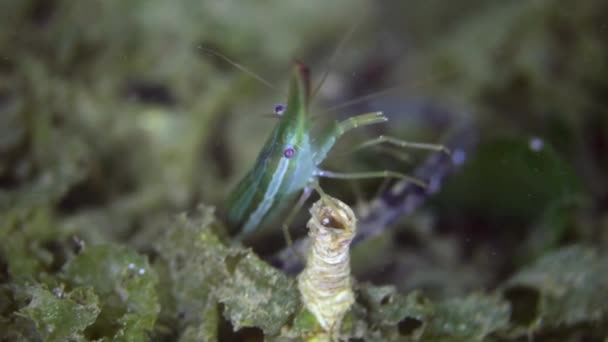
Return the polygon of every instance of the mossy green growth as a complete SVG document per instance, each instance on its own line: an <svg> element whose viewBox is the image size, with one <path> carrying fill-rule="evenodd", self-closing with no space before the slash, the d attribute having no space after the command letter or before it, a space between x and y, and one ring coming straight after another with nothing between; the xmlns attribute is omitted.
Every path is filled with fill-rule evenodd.
<svg viewBox="0 0 608 342"><path fill-rule="evenodd" d="M417 291L405 295L398 293L394 286L372 286L368 284L358 285L357 295L358 301L344 318L340 333L340 338L353 338L368 341L482 341L494 334L499 334L509 325L510 309L509 303L496 295L473 294L468 296L455 298L434 303ZM301 310L296 316L290 328L283 331L282 337L289 339L308 338L312 339L324 336L322 330L313 315L306 310Z"/></svg>
<svg viewBox="0 0 608 342"><path fill-rule="evenodd" d="M281 338L287 340L324 341L328 341L332 338L329 332L325 331L316 318L309 310L302 306L294 318L291 326L284 328L281 333ZM363 307L355 303L342 319L339 332L333 332L335 338L348 338L355 339L364 337L367 330L367 325L365 321L366 312Z"/></svg>
<svg viewBox="0 0 608 342"><path fill-rule="evenodd" d="M545 255L538 259L535 263L516 274L504 285L503 290L504 296L510 300L513 307L512 330L516 336L544 330L575 326L579 324L597 324L605 321L608 316L608 276L608 259L605 255L601 255L594 249L578 245L573 245Z"/></svg>
<svg viewBox="0 0 608 342"><path fill-rule="evenodd" d="M412 292L405 296L398 294L394 286L379 286L377 287L367 286L362 289L362 294L371 307L372 321L379 325L395 326L398 322L407 317L422 321L425 320L433 314L433 307L429 299L425 297L418 291Z"/></svg>
<svg viewBox="0 0 608 342"><path fill-rule="evenodd" d="M216 315L219 310L218 304L223 304L223 316L232 323L234 331L244 327L256 327L262 329L266 336L275 336L297 310L299 300L294 281L264 262L248 249L224 244L213 231L216 226L212 207L201 207L191 218L184 214L178 216L157 247L162 259L158 262L165 263L171 280L172 293L175 303L176 316L180 317L177 324L181 329L185 329L189 336L200 336L211 333L201 329L217 329L208 323L210 318L212 322L218 322Z"/></svg>
<svg viewBox="0 0 608 342"><path fill-rule="evenodd" d="M227 282L227 286L222 286L217 289L218 300L225 305L226 309L224 314L232 323L236 330L242 327L259 327L269 334L277 334L281 328L293 314L298 307L299 297L293 280L266 264L251 252L245 252L231 255L234 269Z"/></svg>
<svg viewBox="0 0 608 342"><path fill-rule="evenodd" d="M180 336L180 341L212 341L218 339L220 320L220 316L217 304L215 301L209 301L207 306L201 313L202 320L199 325L192 324L186 327L186 328Z"/></svg>
<svg viewBox="0 0 608 342"><path fill-rule="evenodd" d="M382 331L385 336L392 336L396 338L400 336L407 336L413 338L419 338L426 327L427 323L434 311L432 303L418 291L411 292L407 295L402 295L396 292L395 286L381 286L377 287L365 285L361 289L361 294L370 311L369 315L372 327L372 330Z"/></svg>
<svg viewBox="0 0 608 342"><path fill-rule="evenodd" d="M199 326L202 321L206 321L207 307L214 302L211 297L211 292L214 287L219 285L224 277L222 263L225 256L223 245L215 235L210 232L210 225L213 224L214 218L212 209L203 207L193 217L189 217L185 214L178 215L168 226L163 238L159 240L156 248L160 256L156 263L166 273L165 286L169 288L167 302L171 303L174 307L171 315L180 317L178 324L180 330Z"/></svg>
<svg viewBox="0 0 608 342"><path fill-rule="evenodd" d="M20 281L27 279L33 279L38 277L53 263L53 257L49 251L44 248L45 243L52 240L57 237L57 232L52 229L51 224L53 215L46 207L38 206L34 206L26 208L15 208L0 214L0 241L10 241L10 243L1 243L0 250L6 258L8 271L14 278Z"/></svg>
<svg viewBox="0 0 608 342"><path fill-rule="evenodd" d="M150 266L145 256L140 255L126 247L110 245L88 246L76 257L68 262L61 277L66 282L72 286L87 286L93 288L102 303L101 312L95 323L87 333L94 338L109 338L114 341L136 341L145 340L148 332L153 329L160 307L155 287L158 283L158 277L156 273Z"/></svg>
<svg viewBox="0 0 608 342"><path fill-rule="evenodd" d="M493 333L497 333L508 325L510 312L508 303L495 295L487 295L475 294L464 297L460 297L433 303L417 290L406 295L399 294L393 286L385 286L377 287L365 285L360 288L361 298L368 310L367 320L370 326L365 335L366 340L383 341L389 340L424 341L482 341Z"/></svg>
<svg viewBox="0 0 608 342"><path fill-rule="evenodd" d="M89 326L94 323L101 310L98 296L95 293L91 287L78 287L69 292L64 292L59 288L51 291L40 285L35 285L30 287L26 290L31 299L30 303L25 307L19 311L19 314L32 320L40 337L45 341L55 341L80 340L84 338L83 334L85 329Z"/></svg>
<svg viewBox="0 0 608 342"><path fill-rule="evenodd" d="M509 324L510 312L510 308L509 304L496 295L472 294L462 298L453 298L440 302L435 305L435 313L429 323L428 328L423 336L423 340L442 341L484 341L492 334L506 328Z"/></svg>
<svg viewBox="0 0 608 342"><path fill-rule="evenodd" d="M301 307L294 318L291 326L287 329L282 332L282 336L286 338L311 337L324 331L314 315L308 310L304 307Z"/></svg>

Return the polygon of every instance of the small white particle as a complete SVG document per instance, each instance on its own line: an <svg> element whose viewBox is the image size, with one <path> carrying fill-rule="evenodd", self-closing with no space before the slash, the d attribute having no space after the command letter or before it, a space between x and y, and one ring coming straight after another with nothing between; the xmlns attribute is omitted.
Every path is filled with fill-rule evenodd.
<svg viewBox="0 0 608 342"><path fill-rule="evenodd" d="M62 289L58 287L53 289L53 294L58 298L62 298L64 297L64 293Z"/></svg>
<svg viewBox="0 0 608 342"><path fill-rule="evenodd" d="M404 181L400 181L393 186L391 190L391 193L396 196L401 194L404 189L408 184L408 182Z"/></svg>
<svg viewBox="0 0 608 342"><path fill-rule="evenodd" d="M128 265L128 269L133 270L135 267L136 266L132 263L129 263Z"/></svg>
<svg viewBox="0 0 608 342"><path fill-rule="evenodd" d="M544 146L544 141L540 138L536 137L532 137L529 142L529 148L533 151L538 152L542 150Z"/></svg>
<svg viewBox="0 0 608 342"><path fill-rule="evenodd" d="M145 273L145 269L141 268L143 269L139 269L138 272L139 275L144 275Z"/></svg>

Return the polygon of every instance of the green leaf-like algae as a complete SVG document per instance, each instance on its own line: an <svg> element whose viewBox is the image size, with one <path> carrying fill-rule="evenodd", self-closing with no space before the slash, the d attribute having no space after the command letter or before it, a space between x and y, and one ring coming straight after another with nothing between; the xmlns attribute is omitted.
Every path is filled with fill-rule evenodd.
<svg viewBox="0 0 608 342"><path fill-rule="evenodd" d="M483 341L491 334L506 328L509 324L510 310L509 304L498 297L493 295L472 294L462 298L451 298L435 304L435 312L423 337L423 340L442 341Z"/></svg>
<svg viewBox="0 0 608 342"><path fill-rule="evenodd" d="M225 245L212 230L214 223L213 208L201 207L196 214L189 218L186 214L179 215L158 247L159 253L166 264L172 283L172 293L175 303L177 314L181 319L180 325L187 332L187 336L214 336L213 327L204 322L217 322L218 302L223 304L225 317L230 320L235 330L245 327L256 327L262 329L267 336L277 335L297 309L298 303L298 295L294 281L261 260L251 250ZM200 331L206 328L210 331Z"/></svg>
<svg viewBox="0 0 608 342"><path fill-rule="evenodd" d="M276 334L296 310L299 296L293 281L261 260L253 252L248 252L238 255L239 259L234 266L234 271L226 286L219 287L217 293L219 301L226 305L225 315L229 318L236 329L243 327L259 327L269 334Z"/></svg>
<svg viewBox="0 0 608 342"><path fill-rule="evenodd" d="M368 307L371 329L367 333L367 340L400 340L429 341L481 341L490 334L506 327L509 319L509 305L498 297L476 294L461 298L455 298L433 303L417 291L404 295L398 293L393 286L362 286L361 291L362 297Z"/></svg>
<svg viewBox="0 0 608 342"><path fill-rule="evenodd" d="M427 325L427 322L431 316L434 310L432 303L419 292L415 291L406 295L399 294L396 290L394 286L370 286L366 285L361 288L362 297L369 309L369 318L372 330L368 333L373 336L380 334L382 338L397 339L405 337L419 338Z"/></svg>
<svg viewBox="0 0 608 342"><path fill-rule="evenodd" d="M608 312L608 258L598 255L597 250L577 245L563 248L538 259L536 263L514 275L506 284L503 291L506 297L511 301L514 308L513 322L521 328L521 333L526 333L543 329L561 327L584 323L598 322L606 319Z"/></svg>
<svg viewBox="0 0 608 342"><path fill-rule="evenodd" d="M363 294L371 309L371 319L373 323L378 325L395 326L404 319L408 318L423 321L429 318L432 314L434 309L431 302L418 291L412 292L405 296L397 293L394 286L382 286L376 287L368 286L363 288Z"/></svg>
<svg viewBox="0 0 608 342"><path fill-rule="evenodd" d="M82 253L67 263L63 276L66 281L74 286L91 286L100 298L102 305L102 312L89 333L95 337L102 336L111 338L116 341L138 341L146 339L147 334L154 326L160 307L155 288L158 282L158 278L154 270L149 266L147 258L125 247L110 245L100 245L85 248Z"/></svg>
<svg viewBox="0 0 608 342"><path fill-rule="evenodd" d="M84 330L95 321L101 310L99 304L98 298L91 287L80 287L68 292L64 292L59 289L51 291L41 286L37 285L28 288L27 291L31 298L30 304L18 312L24 316L31 319L34 323L38 334L46 341L56 341L75 340L81 337Z"/></svg>

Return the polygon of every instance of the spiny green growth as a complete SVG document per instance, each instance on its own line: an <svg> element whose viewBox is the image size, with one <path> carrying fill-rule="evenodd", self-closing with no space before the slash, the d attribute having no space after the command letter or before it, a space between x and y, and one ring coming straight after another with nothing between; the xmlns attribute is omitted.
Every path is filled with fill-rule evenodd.
<svg viewBox="0 0 608 342"><path fill-rule="evenodd" d="M579 324L605 322L608 315L608 256L599 256L596 250L580 246L571 246L546 255L541 258L531 266L523 270L511 278L505 285L503 290L505 297L511 301L513 306L513 331L517 334L523 334L562 327L571 327Z"/></svg>
<svg viewBox="0 0 608 342"><path fill-rule="evenodd" d="M26 291L31 298L30 303L19 311L19 314L32 320L39 335L45 341L55 341L80 340L84 338L84 330L89 326L94 323L101 310L98 296L95 293L91 287L79 287L68 292L64 292L59 288L51 291L39 285L29 287Z"/></svg>
<svg viewBox="0 0 608 342"><path fill-rule="evenodd" d="M213 211L207 207L201 207L193 219L181 214L168 230L158 249L171 279L172 296L175 301L176 314L181 317L179 324L181 328L186 329L188 336L203 336L208 333L201 329L217 329L209 323L218 322L216 315L219 309L217 302L224 305L224 316L231 321L235 330L245 327L256 327L261 329L269 336L276 335L289 318L297 309L298 297L294 281L262 261L249 250L236 247L229 247L222 243L212 230L214 222Z"/></svg>
<svg viewBox="0 0 608 342"><path fill-rule="evenodd" d="M91 286L100 299L102 310L94 325L86 332L91 336L96 338L103 337L118 341L134 341L145 340L148 333L153 329L160 307L155 288L158 282L158 278L155 271L150 267L146 258L125 247L109 245L86 247L82 253L68 263L60 277L72 286Z"/></svg>

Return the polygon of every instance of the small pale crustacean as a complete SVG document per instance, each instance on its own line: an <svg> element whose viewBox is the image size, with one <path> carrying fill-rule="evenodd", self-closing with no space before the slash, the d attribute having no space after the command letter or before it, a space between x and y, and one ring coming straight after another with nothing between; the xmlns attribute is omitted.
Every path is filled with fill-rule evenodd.
<svg viewBox="0 0 608 342"><path fill-rule="evenodd" d="M310 244L306 262L306 267L298 277L298 285L304 305L317 319L322 328L332 336L338 333L343 318L354 302L354 294L352 288L352 279L350 273L350 267L349 246L356 233L356 218L351 208L341 201L324 194L310 209L311 217L307 225L309 230Z"/></svg>

